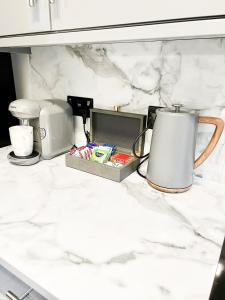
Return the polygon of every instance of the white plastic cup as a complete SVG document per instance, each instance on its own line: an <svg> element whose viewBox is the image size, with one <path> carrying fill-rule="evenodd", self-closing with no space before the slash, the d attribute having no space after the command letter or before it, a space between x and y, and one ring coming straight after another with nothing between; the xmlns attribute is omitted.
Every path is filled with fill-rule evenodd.
<svg viewBox="0 0 225 300"><path fill-rule="evenodd" d="M32 154L33 150L33 128L32 126L18 125L19 126L14 126L9 128L10 138L14 153L17 156L28 156Z"/></svg>

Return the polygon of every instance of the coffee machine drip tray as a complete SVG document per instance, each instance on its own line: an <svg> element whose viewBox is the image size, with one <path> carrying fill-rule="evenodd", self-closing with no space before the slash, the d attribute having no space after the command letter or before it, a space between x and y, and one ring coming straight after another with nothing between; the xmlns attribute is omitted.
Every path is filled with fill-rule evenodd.
<svg viewBox="0 0 225 300"><path fill-rule="evenodd" d="M30 155L28 156L16 156L13 151L9 153L7 157L10 162L11 163L17 165L23 166L27 166L35 164L40 160L40 153L36 151L32 151L34 152Z"/></svg>

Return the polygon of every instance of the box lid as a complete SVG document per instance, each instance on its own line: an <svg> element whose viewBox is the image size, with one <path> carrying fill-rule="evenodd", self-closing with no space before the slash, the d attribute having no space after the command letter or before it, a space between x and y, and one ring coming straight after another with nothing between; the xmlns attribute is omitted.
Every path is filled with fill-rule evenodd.
<svg viewBox="0 0 225 300"><path fill-rule="evenodd" d="M132 152L132 146L137 136L144 130L146 122L146 116L141 114L128 113L124 112L117 112L109 110L97 109L92 109L90 116L90 125L91 141L100 144L106 143L115 145L123 151L130 153ZM136 147L136 151L139 155L143 154L144 144L144 134L140 139Z"/></svg>

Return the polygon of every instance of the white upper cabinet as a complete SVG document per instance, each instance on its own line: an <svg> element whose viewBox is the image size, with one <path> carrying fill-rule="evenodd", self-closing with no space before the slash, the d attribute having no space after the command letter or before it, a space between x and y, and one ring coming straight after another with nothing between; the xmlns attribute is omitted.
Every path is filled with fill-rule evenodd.
<svg viewBox="0 0 225 300"><path fill-rule="evenodd" d="M225 37L225 0L0 0L0 48L46 45L54 45L76 43L90 43L137 40L162 40L178 38ZM11 35L11 38L3 37ZM80 30L85 28L89 30ZM37 34L44 32L46 34ZM33 34L25 35L32 32ZM154 26L151 22L155 22Z"/></svg>
<svg viewBox="0 0 225 300"><path fill-rule="evenodd" d="M30 33L33 32L48 31L51 29L50 25L49 4L49 0L0 0L0 36L20 34Z"/></svg>
<svg viewBox="0 0 225 300"><path fill-rule="evenodd" d="M72 29L89 27L93 27L113 25L118 25L143 22L167 20L210 16L225 15L225 0L176 0L52 0L51 10L52 20L52 29L55 30Z"/></svg>

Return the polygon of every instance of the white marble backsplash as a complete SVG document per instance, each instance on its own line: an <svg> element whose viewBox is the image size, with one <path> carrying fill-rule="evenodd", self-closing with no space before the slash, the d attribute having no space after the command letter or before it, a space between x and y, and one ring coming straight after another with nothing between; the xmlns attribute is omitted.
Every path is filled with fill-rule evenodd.
<svg viewBox="0 0 225 300"><path fill-rule="evenodd" d="M174 103L182 103L188 108L199 109L201 115L218 116L225 120L225 39L200 39L196 40L166 41L160 42L140 42L107 44L40 47L32 48L32 54L29 58L26 80L26 97L34 99L57 98L67 99L67 95L74 95L94 98L95 107L108 109L112 109L114 105L124 105L123 111L142 113L147 113L147 106L154 105L169 106ZM196 171L196 175L220 182L225 182L225 134L223 134L218 146L209 159ZM212 131L212 127L200 125L199 129L196 156L203 150L209 139ZM81 125L77 122L77 132L81 132ZM147 149L149 140L147 138Z"/></svg>

